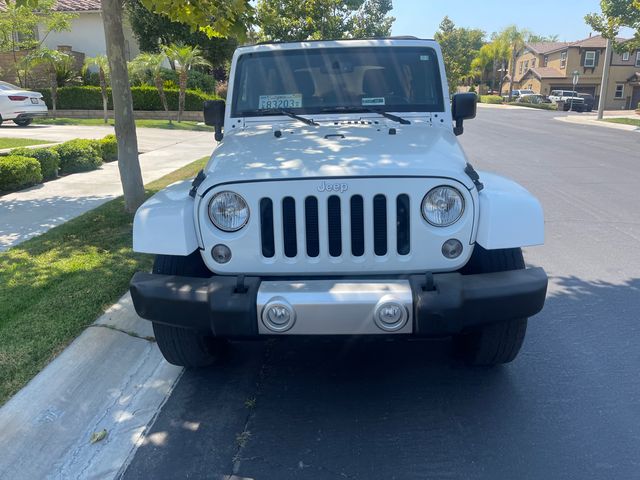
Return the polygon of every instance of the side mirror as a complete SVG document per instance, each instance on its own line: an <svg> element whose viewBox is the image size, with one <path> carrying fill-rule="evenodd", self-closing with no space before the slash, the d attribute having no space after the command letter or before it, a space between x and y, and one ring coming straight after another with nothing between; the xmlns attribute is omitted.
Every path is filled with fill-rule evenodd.
<svg viewBox="0 0 640 480"><path fill-rule="evenodd" d="M453 95L452 102L452 117L455 122L454 132L455 136L463 134L463 120L476 118L477 96L475 93L459 93Z"/></svg>
<svg viewBox="0 0 640 480"><path fill-rule="evenodd" d="M204 123L208 126L212 126L215 130L215 141L221 141L223 137L222 128L224 123L225 107L225 100L208 100L203 103Z"/></svg>

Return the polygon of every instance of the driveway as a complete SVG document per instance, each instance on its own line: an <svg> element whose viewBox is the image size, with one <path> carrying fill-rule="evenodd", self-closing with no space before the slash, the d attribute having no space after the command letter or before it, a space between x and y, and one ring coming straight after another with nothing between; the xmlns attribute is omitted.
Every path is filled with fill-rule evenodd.
<svg viewBox="0 0 640 480"><path fill-rule="evenodd" d="M470 369L450 357L449 341L366 341L281 338L270 342L239 344L224 364L213 369L185 371L123 477L127 479L213 478L288 479L422 479L426 478L523 479L560 478L638 478L640 443L640 322L640 216L637 205L639 176L636 133L552 121L558 113L511 109L480 109L477 119L466 123L462 142L476 168L500 172L520 182L540 198L546 211L546 245L524 252L529 264L544 266L552 279L545 310L532 320L521 356L510 366L492 369Z"/></svg>
<svg viewBox="0 0 640 480"><path fill-rule="evenodd" d="M105 163L100 169L89 172L75 174L0 197L0 251L4 250L96 207L122 194L122 190L117 162ZM175 131L159 129L139 128L137 132L141 154L140 161L144 182L148 183L200 158L209 155L215 144L212 132ZM0 127L0 136L15 136L62 141L74 138L101 138L114 131L111 127L53 126L37 125L28 128Z"/></svg>

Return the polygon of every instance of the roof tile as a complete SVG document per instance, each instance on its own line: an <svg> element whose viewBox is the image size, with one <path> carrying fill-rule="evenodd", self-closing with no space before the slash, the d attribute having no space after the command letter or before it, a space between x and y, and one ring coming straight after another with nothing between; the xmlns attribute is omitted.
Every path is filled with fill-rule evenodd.
<svg viewBox="0 0 640 480"><path fill-rule="evenodd" d="M100 0L57 0L54 9L55 11L64 12L96 11L101 10L101 5ZM5 0L0 0L0 11L6 11L6 5Z"/></svg>

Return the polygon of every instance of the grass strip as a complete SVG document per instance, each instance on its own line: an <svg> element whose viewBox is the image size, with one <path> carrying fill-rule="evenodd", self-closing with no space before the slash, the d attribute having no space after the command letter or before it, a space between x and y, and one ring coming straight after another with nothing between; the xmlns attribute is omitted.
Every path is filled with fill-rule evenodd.
<svg viewBox="0 0 640 480"><path fill-rule="evenodd" d="M623 117L618 117L620 118L604 118L603 120L607 122L621 124L630 125L638 127L640 127L640 119L636 119Z"/></svg>
<svg viewBox="0 0 640 480"><path fill-rule="evenodd" d="M135 271L151 269L152 255L137 254L132 251L132 215L125 212L123 198L119 197L0 254L0 405L21 388L126 291L131 277ZM202 158L147 185L146 189L148 197L173 182L195 176L208 159Z"/></svg>
<svg viewBox="0 0 640 480"><path fill-rule="evenodd" d="M135 121L137 127L142 128L156 128L172 130L207 131L213 131L212 128L194 121L183 121L179 123L174 121L170 123L168 120L139 119ZM44 118L35 120L34 123L48 125L69 125L92 126L113 126L115 121L111 120L105 124L103 119L95 118L88 119L72 118Z"/></svg>
<svg viewBox="0 0 640 480"><path fill-rule="evenodd" d="M45 140L36 140L25 138L0 138L0 149L4 149L22 147L37 145L56 143L56 142Z"/></svg>

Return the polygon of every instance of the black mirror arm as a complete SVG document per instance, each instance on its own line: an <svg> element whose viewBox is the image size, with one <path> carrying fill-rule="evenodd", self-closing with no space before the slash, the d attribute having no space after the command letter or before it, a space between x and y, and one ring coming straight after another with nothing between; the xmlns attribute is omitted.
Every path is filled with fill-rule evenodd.
<svg viewBox="0 0 640 480"><path fill-rule="evenodd" d="M455 121L455 125L453 130L455 135L458 136L462 134L464 130L463 127L463 119L461 118L456 118Z"/></svg>
<svg viewBox="0 0 640 480"><path fill-rule="evenodd" d="M218 124L214 126L214 137L217 142L220 142L223 138L222 127L223 126Z"/></svg>

